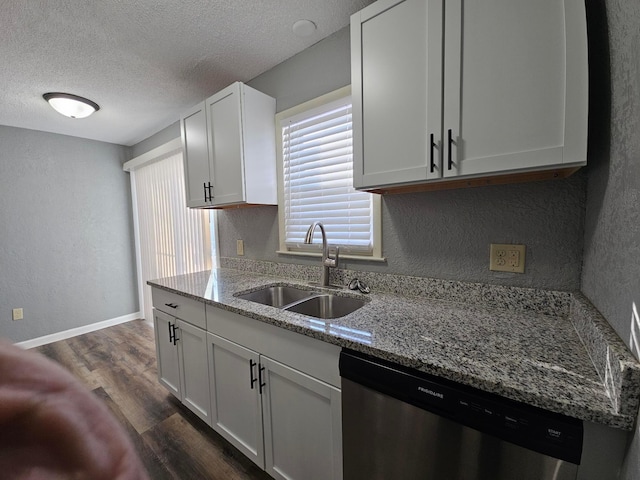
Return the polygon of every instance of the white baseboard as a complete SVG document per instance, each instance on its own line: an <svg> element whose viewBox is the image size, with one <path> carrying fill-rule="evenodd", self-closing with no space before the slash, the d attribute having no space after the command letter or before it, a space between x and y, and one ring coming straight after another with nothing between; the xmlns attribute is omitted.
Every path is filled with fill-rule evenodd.
<svg viewBox="0 0 640 480"><path fill-rule="evenodd" d="M22 348L27 349L38 347L44 345L58 341L68 339L80 335L109 327L130 321L143 318L141 312L134 313L111 319L80 327L75 328L53 334L47 335L33 339L17 343L15 345Z"/></svg>

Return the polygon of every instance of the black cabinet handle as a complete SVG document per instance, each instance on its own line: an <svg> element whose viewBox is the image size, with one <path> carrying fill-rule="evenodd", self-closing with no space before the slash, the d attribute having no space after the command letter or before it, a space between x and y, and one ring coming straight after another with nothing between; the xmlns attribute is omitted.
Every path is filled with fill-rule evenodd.
<svg viewBox="0 0 640 480"><path fill-rule="evenodd" d="M213 196L211 191L213 187L213 185L209 182L205 182L204 184L203 182L204 194L204 200L205 202L213 200Z"/></svg>
<svg viewBox="0 0 640 480"><path fill-rule="evenodd" d="M453 138L452 137L452 131L450 128L448 131L448 170L451 170L453 166L452 153Z"/></svg>
<svg viewBox="0 0 640 480"><path fill-rule="evenodd" d="M173 303L165 303L165 306L169 307L173 309L179 308L178 307L178 305Z"/></svg>
<svg viewBox="0 0 640 480"><path fill-rule="evenodd" d="M433 173L435 168L434 155L434 148L436 145L434 142L434 135L432 132L430 135L430 173Z"/></svg>
<svg viewBox="0 0 640 480"><path fill-rule="evenodd" d="M176 328L175 324L173 324L169 323L169 342L174 344L175 346L178 339L176 333Z"/></svg>
<svg viewBox="0 0 640 480"><path fill-rule="evenodd" d="M169 322L168 321L169 333L169 342L175 344L174 341L175 332L174 331L174 326Z"/></svg>
<svg viewBox="0 0 640 480"><path fill-rule="evenodd" d="M262 390L266 385L267 384L263 382L263 372L265 369L265 367L261 365L263 364L258 364L259 366L259 389L259 393L262 394Z"/></svg>
<svg viewBox="0 0 640 480"><path fill-rule="evenodd" d="M254 383L258 381L258 379L254 377L254 367L258 364L251 359L250 360L250 385L251 389L254 389Z"/></svg>

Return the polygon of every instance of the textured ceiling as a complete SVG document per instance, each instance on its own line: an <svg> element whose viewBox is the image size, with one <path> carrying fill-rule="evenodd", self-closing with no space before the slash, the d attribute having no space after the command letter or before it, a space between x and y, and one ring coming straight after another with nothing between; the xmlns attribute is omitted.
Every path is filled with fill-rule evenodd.
<svg viewBox="0 0 640 480"><path fill-rule="evenodd" d="M351 14L368 4L373 0L188 0L180 1L126 0L0 0L0 124L58 133L126 145L133 145L177 120L181 112L236 80L247 81L347 25ZM87 97L100 105L101 110L87 119L69 119L55 112L42 98L42 93L60 91ZM317 31L308 38L297 37L292 31L293 22L300 19L310 19L318 25Z"/></svg>

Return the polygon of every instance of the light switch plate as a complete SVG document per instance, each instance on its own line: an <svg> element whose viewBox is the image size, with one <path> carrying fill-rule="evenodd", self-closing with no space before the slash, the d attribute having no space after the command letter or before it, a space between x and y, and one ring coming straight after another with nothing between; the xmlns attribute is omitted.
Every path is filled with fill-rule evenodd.
<svg viewBox="0 0 640 480"><path fill-rule="evenodd" d="M243 256L244 254L244 245L243 240L238 239L237 242L237 255L239 256Z"/></svg>
<svg viewBox="0 0 640 480"><path fill-rule="evenodd" d="M23 308L14 308L12 311L12 319L15 321L24 319Z"/></svg>
<svg viewBox="0 0 640 480"><path fill-rule="evenodd" d="M495 271L501 271L519 273L524 273L525 269L525 255L526 247L525 245L503 244L491 244L490 249L490 270Z"/></svg>

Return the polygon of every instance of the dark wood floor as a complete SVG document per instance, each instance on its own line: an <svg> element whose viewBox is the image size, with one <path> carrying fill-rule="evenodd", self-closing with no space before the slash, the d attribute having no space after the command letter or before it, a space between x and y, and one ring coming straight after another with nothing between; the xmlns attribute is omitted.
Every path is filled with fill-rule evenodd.
<svg viewBox="0 0 640 480"><path fill-rule="evenodd" d="M153 329L148 323L140 320L130 322L47 345L34 349L63 365L109 406L115 416L129 433L140 456L153 480L168 479L191 480L209 479L242 480L266 480L271 478L251 462L182 405L158 383L156 365Z"/></svg>

